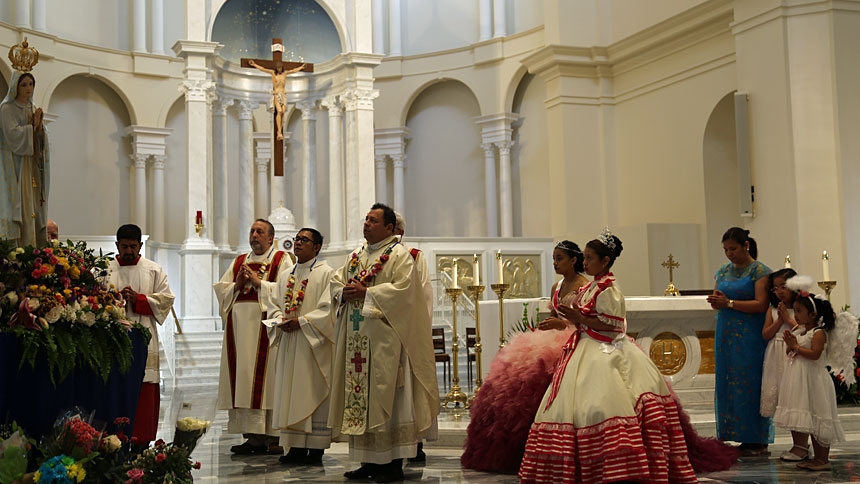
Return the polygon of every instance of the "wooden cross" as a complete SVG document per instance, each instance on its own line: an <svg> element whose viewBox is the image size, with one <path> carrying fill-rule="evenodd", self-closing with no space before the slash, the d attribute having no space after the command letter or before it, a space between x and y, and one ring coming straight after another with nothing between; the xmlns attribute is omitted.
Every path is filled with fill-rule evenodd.
<svg viewBox="0 0 860 484"><path fill-rule="evenodd" d="M362 373L362 364L367 362L367 359L362 357L360 352L355 352L353 358L349 361L354 364L355 371L358 373Z"/></svg>
<svg viewBox="0 0 860 484"><path fill-rule="evenodd" d="M353 331L359 331L359 323L366 319L362 316L359 308L355 308L349 318L353 323Z"/></svg>
<svg viewBox="0 0 860 484"><path fill-rule="evenodd" d="M275 176L283 176L283 121L286 114L286 103L285 78L287 74L300 71L313 72L315 67L311 63L287 62L282 61L282 54L284 47L280 38L272 38L272 60L262 59L241 58L240 65L247 68L255 68L271 74L273 79L273 94L272 103L275 110L273 117L275 131L273 152L275 165L274 170Z"/></svg>
<svg viewBox="0 0 860 484"><path fill-rule="evenodd" d="M669 269L669 273L670 283L674 282L673 281L673 269L680 267L680 264L674 260L673 256L670 252L668 259L661 264L664 268L665 267Z"/></svg>

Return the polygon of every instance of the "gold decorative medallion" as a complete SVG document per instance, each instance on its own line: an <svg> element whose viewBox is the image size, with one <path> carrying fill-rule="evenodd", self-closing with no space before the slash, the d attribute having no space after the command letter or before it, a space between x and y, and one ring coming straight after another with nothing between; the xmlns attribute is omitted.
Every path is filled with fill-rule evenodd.
<svg viewBox="0 0 860 484"><path fill-rule="evenodd" d="M650 357L663 375L673 375L678 373L684 368L687 358L687 349L681 337L674 333L668 332L663 332L656 336L651 343L649 351Z"/></svg>

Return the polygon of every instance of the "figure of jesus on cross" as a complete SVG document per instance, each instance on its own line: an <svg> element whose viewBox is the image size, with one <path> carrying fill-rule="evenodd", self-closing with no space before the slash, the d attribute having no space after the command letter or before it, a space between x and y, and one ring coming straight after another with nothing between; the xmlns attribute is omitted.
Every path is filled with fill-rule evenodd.
<svg viewBox="0 0 860 484"><path fill-rule="evenodd" d="M283 119L287 109L286 80L287 75L302 71L307 72L313 72L313 64L309 63L285 62L281 59L284 48L281 39L275 37L272 41L272 60L241 58L241 67L252 67L271 75L273 85L271 90L272 98L271 104L275 111L275 122L276 136L274 154L275 152L275 176L282 176L283 153Z"/></svg>

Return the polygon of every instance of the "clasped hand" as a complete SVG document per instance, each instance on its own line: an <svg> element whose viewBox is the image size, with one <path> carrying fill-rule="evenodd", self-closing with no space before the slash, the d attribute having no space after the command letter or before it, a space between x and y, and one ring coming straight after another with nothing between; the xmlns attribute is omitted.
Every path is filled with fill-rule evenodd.
<svg viewBox="0 0 860 484"><path fill-rule="evenodd" d="M712 308L712 309L716 309L727 308L729 299L727 297L722 291L716 290L711 294L707 296L707 301Z"/></svg>
<svg viewBox="0 0 860 484"><path fill-rule="evenodd" d="M363 300L365 297L367 289L362 283L355 279L350 279L348 283L344 286L343 291L343 299L346 301L359 300Z"/></svg>
<svg viewBox="0 0 860 484"><path fill-rule="evenodd" d="M298 330L300 326L298 318L293 318L289 319L283 318L284 324L280 325L281 330L285 332L292 332Z"/></svg>
<svg viewBox="0 0 860 484"><path fill-rule="evenodd" d="M260 280L259 275L246 264L243 264L240 269L237 277L236 282L237 287L243 287L246 283L250 281L253 287L258 288L260 287Z"/></svg>
<svg viewBox="0 0 860 484"><path fill-rule="evenodd" d="M787 351L785 352L790 353L797 350L797 339L795 335L789 330L785 330L783 334L783 340L785 340Z"/></svg>
<svg viewBox="0 0 860 484"><path fill-rule="evenodd" d="M120 291L123 298L128 302L134 303L137 299L137 294L130 286L126 286Z"/></svg>

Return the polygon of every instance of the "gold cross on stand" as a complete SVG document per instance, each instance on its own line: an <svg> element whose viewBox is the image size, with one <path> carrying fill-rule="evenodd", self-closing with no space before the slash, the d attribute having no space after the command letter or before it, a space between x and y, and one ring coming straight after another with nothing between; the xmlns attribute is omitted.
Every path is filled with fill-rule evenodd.
<svg viewBox="0 0 860 484"><path fill-rule="evenodd" d="M667 260L661 263L662 266L668 268L669 272L669 284L667 288L664 292L664 295L680 296L680 292L676 288L673 282L673 273L674 269L680 267L680 264L676 261L671 253L670 253Z"/></svg>

